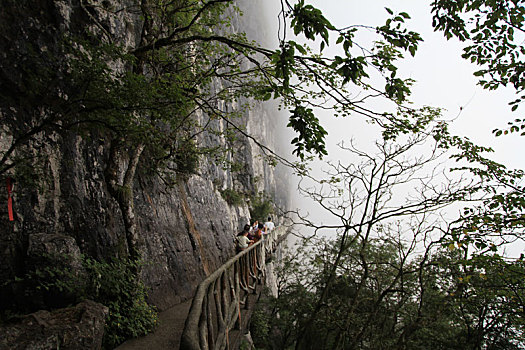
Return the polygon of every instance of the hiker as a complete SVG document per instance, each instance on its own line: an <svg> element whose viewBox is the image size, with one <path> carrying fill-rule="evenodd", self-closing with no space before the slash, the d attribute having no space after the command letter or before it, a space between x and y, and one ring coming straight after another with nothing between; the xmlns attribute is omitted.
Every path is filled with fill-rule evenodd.
<svg viewBox="0 0 525 350"><path fill-rule="evenodd" d="M264 234L269 234L275 227L274 223L272 222L272 218L270 217L269 216L267 222L264 223L264 229L265 227Z"/></svg>
<svg viewBox="0 0 525 350"><path fill-rule="evenodd" d="M247 223L244 227L243 231L239 232L235 240L236 242L236 252L238 253L244 250L245 249L254 242L254 241L249 238L248 237L250 227Z"/></svg>
<svg viewBox="0 0 525 350"><path fill-rule="evenodd" d="M263 238L264 225L261 223L259 223L257 228L255 232L254 233L254 242L256 242Z"/></svg>
<svg viewBox="0 0 525 350"><path fill-rule="evenodd" d="M255 220L250 228L250 234L252 234L257 230L258 226L258 220Z"/></svg>
<svg viewBox="0 0 525 350"><path fill-rule="evenodd" d="M249 232L248 237L250 240L254 240L256 231L257 231L258 222L256 219L253 224L249 227Z"/></svg>

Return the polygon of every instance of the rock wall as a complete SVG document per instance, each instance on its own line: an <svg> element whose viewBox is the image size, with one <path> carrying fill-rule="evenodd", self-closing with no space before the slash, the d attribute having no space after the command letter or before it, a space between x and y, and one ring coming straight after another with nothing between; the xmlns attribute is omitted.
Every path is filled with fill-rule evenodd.
<svg viewBox="0 0 525 350"><path fill-rule="evenodd" d="M201 158L198 173L172 186L167 185L157 177L139 173L134 184L135 213L139 227L141 253L147 263L142 272L142 278L150 289L150 301L162 310L192 296L194 289L204 276L213 271L233 254L233 236L249 219L248 203L231 206L222 198L220 191L229 188L245 193L263 192L274 196L279 206L285 206L287 201L285 176L275 176L275 170L264 158L258 146L249 138L237 138L231 160L243 166L235 172L224 168L212 158ZM6 282L23 271L32 234L63 234L73 238L82 253L101 259L121 255L125 249L125 232L120 208L108 192L103 171L110 147L103 135L45 130L34 135L24 146L25 154L33 154L44 160L33 169L27 169L33 181L16 182L14 190L15 222L7 221L7 191L0 190L0 280ZM0 107L0 158L7 153L12 142L11 134L14 128L20 130L36 121L34 116L42 112L25 109L24 91L15 91L13 87L23 87L27 80L17 75L17 66L23 59L27 41L34 43L42 50L52 52L57 33L64 30L75 31L90 23L89 17L97 17L104 30L109 31L125 46L135 43L140 30L138 17L123 11L121 17L115 16L110 17L96 7L84 8L85 1L65 0L9 1L5 10L0 15L1 31L0 52L3 56L0 62L0 77L3 101ZM277 117L268 105L259 104L234 121L260 142L274 149L279 138ZM225 147L229 141L214 134L202 134L198 140L201 145ZM248 13L244 13L247 20L237 19L233 26L241 31L245 22L261 29L260 17L256 20ZM107 7L121 7L133 4L132 0L100 1ZM0 287L0 300L7 300L13 291ZM215 120L215 129L228 128L224 121ZM235 110L238 105L226 106Z"/></svg>
<svg viewBox="0 0 525 350"><path fill-rule="evenodd" d="M74 307L56 310L52 312L42 310L23 317L15 324L4 325L0 326L0 349L18 350L31 349L55 349L96 350L101 348L104 329L104 320L108 313L108 308L100 304L88 300L82 302Z"/></svg>

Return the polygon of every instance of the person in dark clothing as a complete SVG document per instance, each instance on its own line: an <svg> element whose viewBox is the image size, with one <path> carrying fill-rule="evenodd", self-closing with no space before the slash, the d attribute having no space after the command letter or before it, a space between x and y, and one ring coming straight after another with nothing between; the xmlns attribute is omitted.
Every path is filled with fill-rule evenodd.
<svg viewBox="0 0 525 350"><path fill-rule="evenodd" d="M257 228L255 232L254 233L254 242L256 242L263 238L262 237L264 229L264 225L261 223L259 223Z"/></svg>

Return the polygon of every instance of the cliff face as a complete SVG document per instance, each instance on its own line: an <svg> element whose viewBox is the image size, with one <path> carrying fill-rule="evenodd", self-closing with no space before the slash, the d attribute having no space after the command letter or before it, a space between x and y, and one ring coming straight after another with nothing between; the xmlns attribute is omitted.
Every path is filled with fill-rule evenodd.
<svg viewBox="0 0 525 350"><path fill-rule="evenodd" d="M19 68L28 52L36 47L43 52L52 53L60 32L78 32L91 25L94 32L107 32L124 47L135 45L142 29L140 15L132 11L113 11L110 16L106 10L137 6L133 0L79 1L75 0L53 1L10 1L0 15L0 51L3 55L0 66L3 95L0 112L0 158L34 157L35 164L22 170L3 169L2 178L11 177L16 181L13 194L15 217L13 222L8 221L7 206L7 190L0 191L0 280L8 282L23 271L31 235L36 233L61 234L73 237L82 253L101 259L126 254L126 234L121 209L109 192L104 170L107 166L110 144L104 134L95 132L83 133L70 129L38 128L39 120L46 117L46 109L35 110L25 89L30 89L31 77L22 76ZM141 277L150 289L150 301L162 309L191 297L194 289L205 275L213 271L233 254L233 237L250 218L248 204L256 193L263 192L273 197L281 207L286 205L286 181L275 177L273 168L264 158L260 149L253 141L241 135L232 140L216 133L205 132L197 137L198 146L234 149L226 154L228 163L237 167L226 167L212 156L200 157L197 173L173 183L167 183L157 176L138 169L133 185L134 213L137 225L139 251L146 263ZM273 114L260 103L233 121L257 141L274 149L279 136ZM243 194L242 204L230 206L219 192L227 188ZM213 125L213 130L225 130L230 127L226 121L199 114L200 122ZM3 288L0 299L9 298L14 291ZM236 18L232 27L242 30L244 21ZM232 109L240 108L236 102L225 107ZM22 139L14 151L10 151L17 139ZM34 130L36 125L37 132L23 137L28 130Z"/></svg>

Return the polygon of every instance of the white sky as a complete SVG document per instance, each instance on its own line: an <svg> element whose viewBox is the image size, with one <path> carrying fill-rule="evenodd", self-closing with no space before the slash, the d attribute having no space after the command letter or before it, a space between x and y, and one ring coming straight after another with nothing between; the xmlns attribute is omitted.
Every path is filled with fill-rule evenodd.
<svg viewBox="0 0 525 350"><path fill-rule="evenodd" d="M501 89L494 91L487 91L476 85L477 80L472 73L479 68L461 58L463 44L454 39L447 41L442 34L433 32L429 1L413 0L311 0L306 2L320 8L333 25L340 27L357 24L375 26L383 24L389 15L384 8L388 7L395 12L406 12L412 17L407 22L407 27L421 34L424 40L420 45L415 57L407 60L400 66L398 77L408 77L416 80L410 99L417 106L427 105L446 109L443 116L445 120L454 120L450 128L454 134L468 137L476 143L494 148L496 152L492 158L512 168L525 169L525 157L522 153L525 149L525 138L515 134L495 138L491 131L496 128L505 128L508 121L521 117L523 107L512 113L507 103L515 99L515 91L511 89ZM359 141L368 142L374 138L361 118L336 118L328 114L320 117L322 125L328 132L327 145L329 153L328 159L337 160L344 156L339 153L336 144L351 137ZM300 198L296 200L302 210L310 212L312 219L318 222L327 221L326 215L320 208L310 205L308 201ZM278 6L279 1L257 0L266 5ZM330 48L325 51L329 54L335 52ZM276 7L268 12L276 11Z"/></svg>
<svg viewBox="0 0 525 350"><path fill-rule="evenodd" d="M433 32L429 2L418 0L382 0L360 1L330 0L314 0L309 3L322 9L326 17L337 27L343 27L352 24L359 24L375 26L382 24L389 15L383 8L388 7L395 12L407 12L412 17L407 22L407 27L421 34L424 40L420 45L415 57L409 59L400 66L399 76L416 80L411 99L417 106L427 105L445 108L444 119L454 121L451 126L451 130L459 135L464 135L481 144L493 147L496 151L496 159L512 167L525 168L525 156L521 154L525 144L525 138L515 134L504 137L495 138L491 132L494 128L505 128L508 121L521 117L520 109L512 114L507 103L515 99L514 89L487 91L476 85L477 79L472 74L478 67L461 58L462 43L456 40L446 40L441 33ZM329 125L330 143L341 138L340 131L346 129L340 125Z"/></svg>

